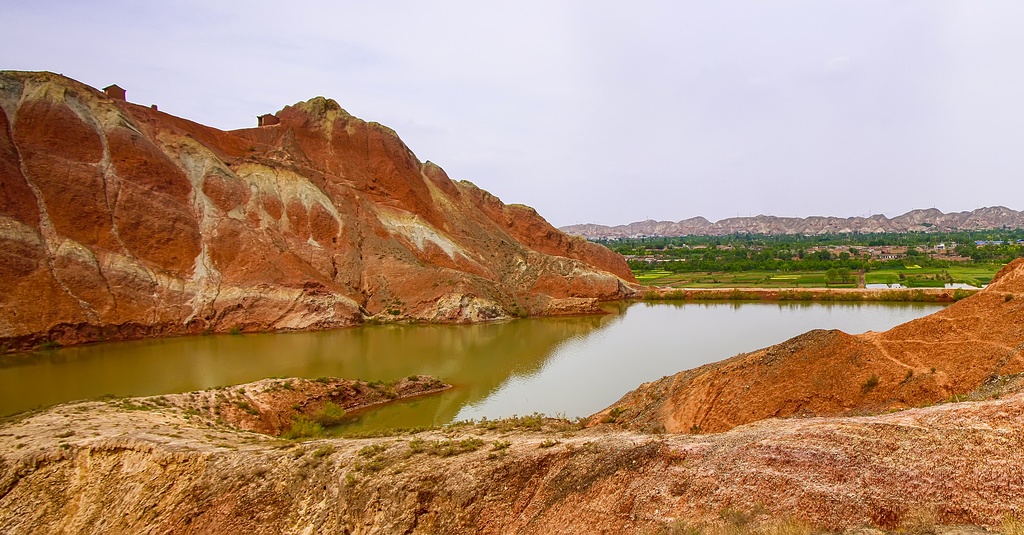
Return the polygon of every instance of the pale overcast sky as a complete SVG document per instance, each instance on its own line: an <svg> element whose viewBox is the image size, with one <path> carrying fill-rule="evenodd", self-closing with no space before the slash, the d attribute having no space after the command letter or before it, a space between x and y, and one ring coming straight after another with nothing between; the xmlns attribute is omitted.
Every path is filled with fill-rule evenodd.
<svg viewBox="0 0 1024 535"><path fill-rule="evenodd" d="M1 0L0 69L56 71L98 88L115 82L127 89L129 100L222 129L254 126L256 116L320 94L335 99L352 114L393 127L421 160L438 162L453 179L468 179L511 203L530 204L556 226L588 222L620 224L643 219L676 220L701 215L713 220L740 215L896 215L918 207L957 211L995 205L1024 209L1024 1L1009 1L691 1L665 2L539 1L487 2L385 1L23 1Z"/></svg>

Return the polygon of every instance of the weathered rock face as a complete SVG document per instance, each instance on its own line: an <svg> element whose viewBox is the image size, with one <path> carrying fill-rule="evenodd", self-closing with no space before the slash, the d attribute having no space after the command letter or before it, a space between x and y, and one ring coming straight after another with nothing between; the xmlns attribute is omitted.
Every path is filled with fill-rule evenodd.
<svg viewBox="0 0 1024 535"><path fill-rule="evenodd" d="M111 99L95 89L50 73L2 72L0 80L0 339L8 348L27 347L48 340L64 343L207 331L317 329L353 325L367 318L461 322L528 314L593 311L595 300L620 298L632 292L634 280L623 259L605 248L561 234L529 208L506 205L467 182L452 182L437 165L420 162L391 129L350 116L334 102L320 97L282 109L278 126L224 132L143 107Z"/></svg>
<svg viewBox="0 0 1024 535"><path fill-rule="evenodd" d="M765 418L801 415L833 415L877 412L934 403L968 393L988 381L1024 371L1024 259L1019 259L1006 266L986 289L931 315L898 326L885 332L851 335L838 331L812 331L777 345L646 383L598 415L595 421L604 420L638 429L665 430L669 432L718 432Z"/></svg>
<svg viewBox="0 0 1024 535"><path fill-rule="evenodd" d="M810 526L831 531L870 525L910 533L936 533L933 523L997 525L1024 507L1024 393L1004 392L999 399L941 405L870 417L767 420L715 435L647 435L619 429L578 430L566 422L529 418L367 439L324 438L308 442L291 442L225 427L193 409L196 403L216 404L217 392L64 405L0 424L0 523L7 533L695 533L687 527L745 514L769 529L708 529L710 533L811 533ZM770 530L786 518L805 523L800 529ZM248 400L263 412L268 393L263 389ZM220 404L233 407L236 398L228 396Z"/></svg>

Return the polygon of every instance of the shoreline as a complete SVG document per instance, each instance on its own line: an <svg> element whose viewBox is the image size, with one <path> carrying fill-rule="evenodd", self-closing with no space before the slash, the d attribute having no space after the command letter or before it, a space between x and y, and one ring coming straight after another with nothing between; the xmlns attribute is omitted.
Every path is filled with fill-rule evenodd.
<svg viewBox="0 0 1024 535"><path fill-rule="evenodd" d="M649 287L641 294L640 301L684 300L703 301L803 301L826 302L914 302L951 303L975 294L980 290L937 288L895 288L876 289L854 288L694 288Z"/></svg>

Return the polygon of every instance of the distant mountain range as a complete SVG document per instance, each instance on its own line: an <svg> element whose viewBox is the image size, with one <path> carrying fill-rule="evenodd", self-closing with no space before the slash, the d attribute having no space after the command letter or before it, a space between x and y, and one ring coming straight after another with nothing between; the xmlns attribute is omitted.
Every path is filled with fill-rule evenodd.
<svg viewBox="0 0 1024 535"><path fill-rule="evenodd" d="M699 216L675 222L650 220L615 226L592 224L582 224L559 227L562 232L591 239L654 236L723 235L746 233L771 235L790 234L867 233L906 232L921 231L928 232L1014 228L1024 228L1024 213L1001 206L994 206L968 211L946 214L937 209L919 209L891 218L878 214L867 217L848 217L812 216L804 218L759 215L752 217L735 217L713 222Z"/></svg>

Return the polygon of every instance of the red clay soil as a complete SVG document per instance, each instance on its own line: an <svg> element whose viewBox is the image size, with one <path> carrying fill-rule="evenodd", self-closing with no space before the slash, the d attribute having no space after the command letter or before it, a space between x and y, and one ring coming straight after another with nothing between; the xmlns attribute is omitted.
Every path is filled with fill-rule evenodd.
<svg viewBox="0 0 1024 535"><path fill-rule="evenodd" d="M1024 372L1024 258L1005 266L987 289L931 315L898 326L885 332L850 335L837 330L814 330L777 345L646 383L594 417L593 422L613 423L635 429L693 433L720 432L745 423L773 417L864 414L932 404L970 392L991 378Z"/></svg>
<svg viewBox="0 0 1024 535"><path fill-rule="evenodd" d="M226 132L116 99L73 80L50 73L0 72L0 350L25 349L44 342L68 344L110 339L208 332L321 329L354 325L371 318L380 321L470 322L525 315L596 312L596 301L621 298L635 293L635 280L622 257L601 246L561 234L530 208L506 204L468 182L452 182L438 165L420 162L392 129L348 115L335 101L319 97L283 108L277 125Z"/></svg>

